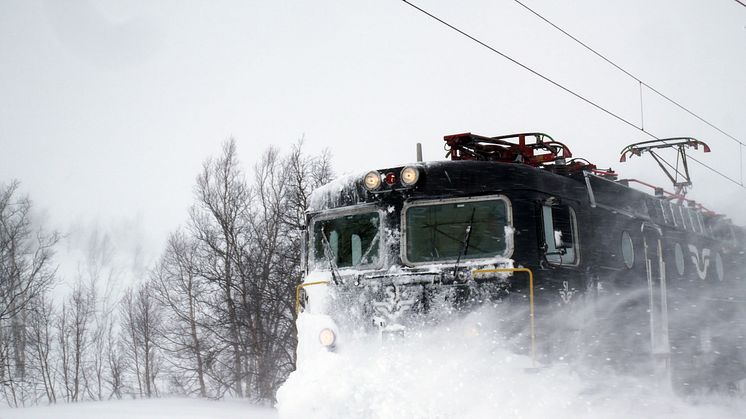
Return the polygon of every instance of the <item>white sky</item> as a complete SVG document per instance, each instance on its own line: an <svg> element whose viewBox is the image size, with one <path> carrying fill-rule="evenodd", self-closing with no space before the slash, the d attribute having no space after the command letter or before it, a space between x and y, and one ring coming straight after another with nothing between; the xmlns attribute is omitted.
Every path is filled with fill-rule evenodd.
<svg viewBox="0 0 746 419"><path fill-rule="evenodd" d="M414 159L415 142L423 142L426 160L443 158L442 135L468 131L488 136L523 131L541 131L569 144L575 155L618 170L625 177L643 178L668 187L650 160L635 159L623 166L616 162L623 145L648 138L424 16L399 0L316 1L114 1L0 0L0 182L18 178L54 228L75 234L98 225L110 232L119 247L130 251L139 244L149 258L158 254L166 235L184 221L201 161L217 152L224 139L234 136L247 169L269 143L287 148L303 135L309 153L330 147L338 173L402 164ZM694 1L690 0L569 1L525 0L528 5L646 81L746 143L746 8L731 0ZM597 102L638 123L640 115L639 86L510 0L417 0L417 4ZM658 136L695 136L708 142L715 152L696 156L740 181L738 145L666 103L645 92L645 126ZM746 192L693 164L694 189L690 196L746 225Z"/></svg>

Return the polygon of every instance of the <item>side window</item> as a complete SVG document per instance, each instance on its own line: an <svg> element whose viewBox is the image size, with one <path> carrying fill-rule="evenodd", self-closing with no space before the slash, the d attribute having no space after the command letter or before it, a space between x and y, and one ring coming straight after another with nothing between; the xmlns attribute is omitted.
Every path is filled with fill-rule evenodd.
<svg viewBox="0 0 746 419"><path fill-rule="evenodd" d="M673 214L671 208L670 203L667 201L660 200L659 202L662 210L664 221L667 224L671 225L675 225L673 218Z"/></svg>
<svg viewBox="0 0 746 419"><path fill-rule="evenodd" d="M577 264L578 258L577 233L577 225L575 213L571 207L564 205L542 205L542 214L544 237L544 245L547 261L553 264L568 265L572 265Z"/></svg>
<svg viewBox="0 0 746 419"><path fill-rule="evenodd" d="M670 206L672 210L674 221L674 225L678 227L684 227L682 218L680 208L678 205L670 204Z"/></svg>
<svg viewBox="0 0 746 419"><path fill-rule="evenodd" d="M692 231L691 221L687 212L685 208L680 205L674 205L674 211L677 221L682 221L679 223L677 225L688 231Z"/></svg>
<svg viewBox="0 0 746 419"><path fill-rule="evenodd" d="M698 221L701 227L703 234L710 236L712 235L712 232L710 228L710 225L705 222L705 218L702 213L698 211L697 214Z"/></svg>
<svg viewBox="0 0 746 419"><path fill-rule="evenodd" d="M702 233L702 230L697 217L696 211L688 207L687 211L690 219L693 232Z"/></svg>
<svg viewBox="0 0 746 419"><path fill-rule="evenodd" d="M704 225L702 214L700 211L695 211L695 216L697 220L697 223L699 227L699 231L703 234L707 234L707 232Z"/></svg>
<svg viewBox="0 0 746 419"><path fill-rule="evenodd" d="M691 219L689 215L688 210L684 207L679 205L679 209L681 212L683 220L684 228L689 231L694 231L691 223Z"/></svg>

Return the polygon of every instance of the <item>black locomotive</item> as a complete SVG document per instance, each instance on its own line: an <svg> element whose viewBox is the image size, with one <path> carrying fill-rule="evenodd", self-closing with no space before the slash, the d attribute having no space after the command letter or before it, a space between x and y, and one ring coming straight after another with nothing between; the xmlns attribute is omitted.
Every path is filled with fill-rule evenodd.
<svg viewBox="0 0 746 419"><path fill-rule="evenodd" d="M307 279L299 288L299 301L305 302L316 277L313 272L327 272L330 286L352 297L335 300L382 331L401 330L408 317L426 314L433 304L434 295L445 290L448 303L465 310L475 301L502 300L523 309L526 347L542 363L574 356L595 358L619 368L652 374L672 374L675 386L681 390L700 388L736 388L746 375L746 230L683 196L681 183L673 194L656 187L651 195L631 186L634 180L619 180L613 170L601 170L584 159L573 159L569 149L545 134L533 133L485 138L468 133L444 137L451 161L421 163L375 171L359 177L339 181L315 191L307 218ZM339 331L323 330L322 345L333 347ZM697 140L678 141L681 148L702 145ZM625 149L631 156L646 148Z"/></svg>

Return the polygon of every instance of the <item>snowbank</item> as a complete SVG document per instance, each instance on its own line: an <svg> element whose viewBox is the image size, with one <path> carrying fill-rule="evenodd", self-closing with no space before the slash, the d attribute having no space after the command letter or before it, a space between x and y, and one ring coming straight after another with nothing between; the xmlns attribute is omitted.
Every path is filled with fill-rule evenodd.
<svg viewBox="0 0 746 419"><path fill-rule="evenodd" d="M278 410L281 418L371 418L556 418L740 418L746 410L746 400L711 398L695 402L682 400L668 392L642 380L609 376L580 378L567 364L537 370L532 368L533 362L528 356L516 355L492 332L494 315L483 310L435 329L409 333L406 338L396 337L390 339L372 336L353 339L337 352L317 351L312 354L305 353L303 361L278 392Z"/></svg>
<svg viewBox="0 0 746 419"><path fill-rule="evenodd" d="M277 414L273 409L257 407L245 401L216 401L193 399L151 399L149 400L124 400L97 402L88 402L13 409L9 408L0 408L0 419L156 419L277 419Z"/></svg>

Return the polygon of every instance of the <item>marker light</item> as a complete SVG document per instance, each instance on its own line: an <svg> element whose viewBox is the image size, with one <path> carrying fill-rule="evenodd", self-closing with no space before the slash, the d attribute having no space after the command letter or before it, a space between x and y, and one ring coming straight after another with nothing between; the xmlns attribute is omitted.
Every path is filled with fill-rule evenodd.
<svg viewBox="0 0 746 419"><path fill-rule="evenodd" d="M419 177L419 172L417 168L413 167L406 167L402 170L400 175L401 181L405 186L412 186L418 181Z"/></svg>
<svg viewBox="0 0 746 419"><path fill-rule="evenodd" d="M379 173L375 171L371 171L365 175L364 179L364 183L366 188L371 191L375 190L379 188L381 184L381 178Z"/></svg>
<svg viewBox="0 0 746 419"><path fill-rule="evenodd" d="M394 172L391 172L387 173L384 180L389 185L393 185L396 181L396 176Z"/></svg>
<svg viewBox="0 0 746 419"><path fill-rule="evenodd" d="M319 334L319 340L322 345L326 347L330 347L335 344L336 339L336 335L332 330L328 328L323 328Z"/></svg>

